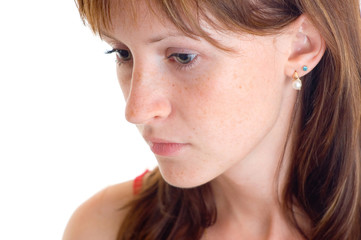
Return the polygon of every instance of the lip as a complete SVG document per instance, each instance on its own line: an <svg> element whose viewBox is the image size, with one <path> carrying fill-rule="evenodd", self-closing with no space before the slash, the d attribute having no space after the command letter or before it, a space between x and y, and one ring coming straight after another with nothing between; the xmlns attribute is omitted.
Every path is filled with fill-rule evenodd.
<svg viewBox="0 0 361 240"><path fill-rule="evenodd" d="M186 146L188 144L174 142L158 139L152 139L147 141L153 153L157 155L164 156L174 156L181 152Z"/></svg>

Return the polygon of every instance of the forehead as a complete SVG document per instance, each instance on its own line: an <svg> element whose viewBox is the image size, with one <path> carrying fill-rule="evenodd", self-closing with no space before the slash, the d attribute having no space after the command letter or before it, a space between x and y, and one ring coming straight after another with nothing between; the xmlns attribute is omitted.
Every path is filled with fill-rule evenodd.
<svg viewBox="0 0 361 240"><path fill-rule="evenodd" d="M120 28L124 31L127 32L134 30L134 29L141 30L145 28L149 29L160 24L164 26L165 20L164 14L159 9L157 10L147 2L143 1L137 1L136 3L132 0L112 0L110 7L110 16L111 24L110 29L105 29L113 32Z"/></svg>
<svg viewBox="0 0 361 240"><path fill-rule="evenodd" d="M176 5L170 6L165 6L168 1L146 0L109 0L109 21L110 23L108 27L100 27L99 35L109 36L113 36L135 40L134 38L145 38L149 39L149 35L157 36L168 35L184 36L198 40L202 39L222 50L229 52L233 52L234 48L225 43L227 39L236 37L243 40L251 40L257 36L240 28L236 30L221 26L223 25L205 9L201 9L199 5L192 9L184 9ZM185 3L193 1L179 1ZM173 3L178 1L169 1ZM201 14L198 14L200 10Z"/></svg>
<svg viewBox="0 0 361 240"><path fill-rule="evenodd" d="M190 7L194 1L190 0L177 1L141 0L109 0L109 21L110 23L108 28L105 24L102 30L116 31L118 29L122 29L122 31L129 32L136 29L138 31L150 29L159 32L161 28L166 28L173 32L182 33L187 36L193 38L203 37L208 38L207 33L205 32L203 27L197 16L198 7L190 8Z"/></svg>
<svg viewBox="0 0 361 240"><path fill-rule="evenodd" d="M129 46L135 43L141 42L147 44L159 41L165 37L174 36L174 37L181 36L185 36L172 23L159 13L157 16L155 10L149 8L148 4L143 1L139 1L139 4L135 6L128 2L122 5L118 2L116 7L112 7L111 18L111 25L105 29L100 29L100 35L103 39L103 40L115 43L120 42Z"/></svg>

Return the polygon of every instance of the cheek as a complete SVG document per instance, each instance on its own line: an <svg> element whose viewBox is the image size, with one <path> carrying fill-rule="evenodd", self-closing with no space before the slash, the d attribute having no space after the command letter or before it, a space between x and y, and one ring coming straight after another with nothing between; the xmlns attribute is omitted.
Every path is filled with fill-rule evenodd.
<svg viewBox="0 0 361 240"><path fill-rule="evenodd" d="M187 99L188 122L194 122L198 124L195 128L195 136L204 136L205 139L216 139L223 142L246 141L257 138L269 130L276 120L279 109L281 98L276 86L272 83L276 79L271 72L268 78L260 69L264 68L267 71L271 71L273 63L267 60L259 61L259 64L251 64L251 59L249 64L244 64L236 63L232 65L228 64L217 68L217 70L209 72L200 77L198 85L183 91Z"/></svg>

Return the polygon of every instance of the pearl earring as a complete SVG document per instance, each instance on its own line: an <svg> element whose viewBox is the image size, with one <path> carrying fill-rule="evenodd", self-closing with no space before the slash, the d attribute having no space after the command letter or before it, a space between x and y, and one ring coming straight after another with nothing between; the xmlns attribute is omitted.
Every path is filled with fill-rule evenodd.
<svg viewBox="0 0 361 240"><path fill-rule="evenodd" d="M295 90L301 90L302 84L302 82L299 77L297 71L295 71L293 75L293 79L292 86Z"/></svg>

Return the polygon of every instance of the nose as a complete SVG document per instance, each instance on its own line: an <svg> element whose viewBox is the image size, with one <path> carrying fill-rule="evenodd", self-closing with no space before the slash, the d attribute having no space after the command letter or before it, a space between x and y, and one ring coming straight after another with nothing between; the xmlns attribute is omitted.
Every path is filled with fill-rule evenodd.
<svg viewBox="0 0 361 240"><path fill-rule="evenodd" d="M171 104L167 95L167 85L162 80L156 72L148 73L144 71L133 69L133 72L129 91L126 103L125 114L126 119L131 123L136 124L145 124L149 123L153 121L161 120L167 118L172 111Z"/></svg>

